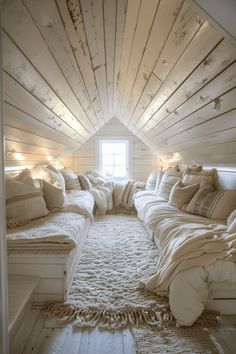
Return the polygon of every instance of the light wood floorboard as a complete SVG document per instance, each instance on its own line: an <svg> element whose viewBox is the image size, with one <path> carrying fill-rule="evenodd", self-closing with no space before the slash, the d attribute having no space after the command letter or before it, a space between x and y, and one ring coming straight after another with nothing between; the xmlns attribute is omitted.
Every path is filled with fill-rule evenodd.
<svg viewBox="0 0 236 354"><path fill-rule="evenodd" d="M41 316L33 328L30 339L21 354L104 354L135 354L134 340L130 330L126 330L119 332L112 333L114 332L103 331L98 329L79 331L75 329L70 325L65 326L61 326L53 319L45 319ZM225 354L232 354L236 353L236 315L223 315L223 324L218 327L214 327L210 329L212 335L221 346Z"/></svg>

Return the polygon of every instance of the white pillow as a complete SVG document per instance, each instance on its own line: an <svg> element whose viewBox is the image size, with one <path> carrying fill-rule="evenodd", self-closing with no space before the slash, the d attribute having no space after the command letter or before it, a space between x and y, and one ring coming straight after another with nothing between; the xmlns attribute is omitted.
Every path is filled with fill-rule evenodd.
<svg viewBox="0 0 236 354"><path fill-rule="evenodd" d="M169 204L170 204L180 209L186 204L189 203L189 202L195 194L199 188L199 184L190 185L186 186L179 180L180 181L177 181L175 185L172 187L169 198Z"/></svg>
<svg viewBox="0 0 236 354"><path fill-rule="evenodd" d="M175 184L177 182L180 180L180 177L175 176L168 174L170 173L165 172L161 180L161 181L157 194L157 196L161 197L167 200L169 200L169 196L172 188Z"/></svg>
<svg viewBox="0 0 236 354"><path fill-rule="evenodd" d="M24 183L8 179L10 180L6 180L6 207L7 227L14 227L25 224L25 223L37 218L45 216L49 213L44 200L42 191L29 184Z"/></svg>
<svg viewBox="0 0 236 354"><path fill-rule="evenodd" d="M156 182L155 193L158 193L158 191L162 178L164 174L164 172L160 170L159 170L157 174Z"/></svg>
<svg viewBox="0 0 236 354"><path fill-rule="evenodd" d="M155 191L157 178L158 171L152 171L149 175L146 182L146 191Z"/></svg>
<svg viewBox="0 0 236 354"><path fill-rule="evenodd" d="M46 205L49 210L55 209L53 210L58 210L62 208L65 202L65 195L63 189L59 183L57 182L56 182L53 184L48 183L47 181L43 181L43 187L44 197L46 204Z"/></svg>
<svg viewBox="0 0 236 354"><path fill-rule="evenodd" d="M65 182L66 189L68 190L72 189L77 190L81 190L81 186L77 175L73 172L69 170L63 169L65 170L61 170L61 172L64 178Z"/></svg>
<svg viewBox="0 0 236 354"><path fill-rule="evenodd" d="M215 184L216 175L216 171L215 169L209 170L203 170L200 172L198 172L187 169L187 173L184 174L182 181L185 185L199 184L201 186L206 185L206 184L214 186Z"/></svg>

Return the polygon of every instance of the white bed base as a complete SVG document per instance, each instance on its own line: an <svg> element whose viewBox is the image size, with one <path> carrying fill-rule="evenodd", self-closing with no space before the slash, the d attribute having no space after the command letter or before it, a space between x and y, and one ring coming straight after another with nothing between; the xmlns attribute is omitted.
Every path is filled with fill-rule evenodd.
<svg viewBox="0 0 236 354"><path fill-rule="evenodd" d="M81 255L82 247L90 226L91 220L87 218L84 225L79 243L73 250L8 250L8 274L13 275L34 275L40 277L39 282L33 293L33 304L40 304L49 301L66 301L72 282L79 259Z"/></svg>

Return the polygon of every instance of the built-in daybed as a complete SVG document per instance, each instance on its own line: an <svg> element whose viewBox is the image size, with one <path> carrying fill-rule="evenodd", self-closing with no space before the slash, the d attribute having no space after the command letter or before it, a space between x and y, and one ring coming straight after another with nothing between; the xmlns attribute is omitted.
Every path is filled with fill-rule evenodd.
<svg viewBox="0 0 236 354"><path fill-rule="evenodd" d="M39 303L54 300L65 301L67 297L81 252L82 246L93 218L94 199L90 192L80 190L80 187L77 176L69 172L65 172L63 177L60 172L42 166L37 168L37 173L34 177L35 171L25 171L14 177L10 176L6 181L7 225L8 275L29 275L37 276L39 280L33 294L33 303ZM59 174L60 184L56 180Z"/></svg>
<svg viewBox="0 0 236 354"><path fill-rule="evenodd" d="M137 193L134 197L134 203L139 217L150 232L156 245L161 248L162 253L157 265L157 272L145 282L145 286L159 295L168 295L172 312L180 325L192 325L200 315L205 308L218 310L222 313L233 314L236 310L236 260L235 256L236 248L236 174L232 172L199 172L187 173L182 177L180 171L167 171L156 190ZM213 186L203 183L204 178L211 184L211 180L218 191L213 190ZM227 188L229 192L223 191Z"/></svg>

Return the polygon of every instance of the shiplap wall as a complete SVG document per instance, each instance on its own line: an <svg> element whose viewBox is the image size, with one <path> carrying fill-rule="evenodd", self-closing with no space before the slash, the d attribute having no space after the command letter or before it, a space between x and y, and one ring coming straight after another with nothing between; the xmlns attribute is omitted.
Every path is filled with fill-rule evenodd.
<svg viewBox="0 0 236 354"><path fill-rule="evenodd" d="M116 119L112 119L98 132L78 149L74 154L67 158L63 158L63 163L70 168L78 173L93 169L97 169L98 164L98 160L96 160L98 156L97 148L99 139L126 139L128 138L131 144L132 157L131 164L132 164L131 168L132 174L130 177L141 181L145 181L149 173L153 170L157 169L159 161L156 154L152 151L143 143L131 132L125 127Z"/></svg>
<svg viewBox="0 0 236 354"><path fill-rule="evenodd" d="M235 165L236 157L236 49L191 5L191 1L181 0L26 0L9 0L4 2L2 11L5 115L6 125L6 165L27 164L54 159L76 150L112 118L116 117L141 140L164 159L186 161L194 160L199 162L223 165Z"/></svg>

